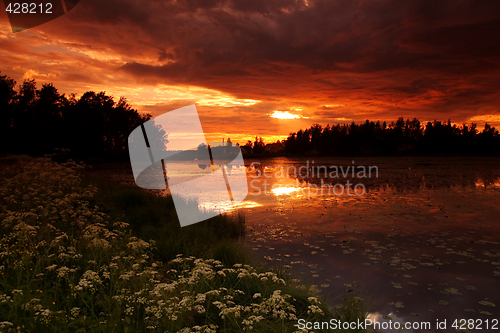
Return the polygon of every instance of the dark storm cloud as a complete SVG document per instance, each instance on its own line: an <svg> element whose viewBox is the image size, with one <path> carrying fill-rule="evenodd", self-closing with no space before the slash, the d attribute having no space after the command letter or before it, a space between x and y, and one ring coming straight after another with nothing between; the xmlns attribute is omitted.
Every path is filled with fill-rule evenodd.
<svg viewBox="0 0 500 333"><path fill-rule="evenodd" d="M192 1L185 3L170 3L165 6L164 17L158 11L146 21L141 13L137 21L139 29L158 42L158 59L168 63L144 64L139 61L126 64L121 69L135 77L148 76L168 83L194 84L221 90L249 98L265 99L274 96L293 99L297 97L326 99L349 93L349 98L371 100L375 94L387 99L390 95L397 101L421 95L424 105L430 97L424 95L432 90L443 94L435 99L435 106L464 107L456 104L467 98L479 102L488 96L498 98L498 93L481 82L480 76L498 74L499 69L500 33L500 2L373 1L368 2L336 1L310 1L308 7L303 1L217 1L203 2ZM240 91L237 87L242 85L246 88ZM352 78L347 74L359 74Z"/></svg>
<svg viewBox="0 0 500 333"><path fill-rule="evenodd" d="M496 1L485 2L427 1L309 1L309 7L302 1L170 1L155 3L110 0L105 2L89 2L78 14L82 21L96 23L95 30L103 29L99 35L91 38L102 39L104 34L121 37L135 45L142 45L146 48L156 47L158 58L174 60L189 69L195 69L227 62L238 67L270 61L299 64L312 69L366 72L400 68L423 69L435 69L445 64L443 69L460 66L456 62L464 57L473 57L479 59L468 59L466 69L473 63L483 60L479 69L498 65L498 58L500 30L500 3ZM131 25L140 33L128 38L116 28L125 23Z"/></svg>
<svg viewBox="0 0 500 333"><path fill-rule="evenodd" d="M125 61L110 69L144 84L194 85L226 92L236 97L308 107L319 118L333 118L320 106L330 104L344 104L345 117L364 117L368 114L391 120L399 116L428 117L435 113L453 118L453 114L471 117L485 110L496 115L500 97L500 1L407 1L255 0L197 0L177 1L87 0L63 17L65 29L55 25L45 27L47 32L64 40L74 41L74 48L102 50L120 55Z"/></svg>

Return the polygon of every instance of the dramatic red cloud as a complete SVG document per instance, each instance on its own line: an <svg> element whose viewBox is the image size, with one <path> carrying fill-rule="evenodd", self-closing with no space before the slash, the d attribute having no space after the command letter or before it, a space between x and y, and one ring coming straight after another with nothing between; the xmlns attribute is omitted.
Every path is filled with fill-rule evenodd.
<svg viewBox="0 0 500 333"><path fill-rule="evenodd" d="M20 82L26 78L35 78L39 84L52 82L63 92L80 94L88 90L105 91L117 97L124 95L138 110L157 114L196 102L205 130L211 133L211 139L230 136L236 141L243 142L257 134L275 140L314 123L344 123L369 119L390 121L400 117L416 117L423 121L448 118L457 123L475 121L481 126L485 121L500 127L500 1L373 1L287 0L201 0L149 2L128 0L82 1L67 14L51 22L17 34L11 32L6 13L0 16L0 70ZM300 117L293 119L271 118L275 111L289 112Z"/></svg>

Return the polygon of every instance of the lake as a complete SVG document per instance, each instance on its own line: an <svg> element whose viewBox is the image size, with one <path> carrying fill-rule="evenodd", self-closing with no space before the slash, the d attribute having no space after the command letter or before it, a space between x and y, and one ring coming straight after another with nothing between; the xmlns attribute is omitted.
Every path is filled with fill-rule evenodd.
<svg viewBox="0 0 500 333"><path fill-rule="evenodd" d="M245 166L231 168L227 173L237 177L246 177L249 193L238 208L246 214L247 234L242 243L259 260L288 270L305 283L315 285L331 304L340 303L343 296L351 294L364 298L371 318L381 322L390 320L409 323L430 322L435 329L436 321L448 323L446 331L454 332L452 325L456 319L473 319L475 327L488 331L500 318L500 165L500 158L488 157L286 158L245 159ZM206 173L206 167L194 164L170 169L169 176L193 176ZM117 180L133 183L129 165L124 165L121 171L112 166L108 170L101 168L100 173ZM218 194L203 196L200 207L211 207ZM236 197L241 196L237 188L231 188ZM203 180L201 176L199 186L203 187Z"/></svg>
<svg viewBox="0 0 500 333"><path fill-rule="evenodd" d="M487 330L500 318L500 164L499 158L469 157L403 157L399 158L277 158L255 160L245 159L249 193L241 208L246 212L247 234L244 244L261 260L284 268L298 276L303 282L315 285L331 304L340 302L339 298L349 293L366 298L371 318L381 321L388 320L403 322L431 322L434 329L437 320L447 322L447 331L457 331L451 326L456 319L475 319L474 324ZM372 172L370 177L367 170L372 166Z"/></svg>

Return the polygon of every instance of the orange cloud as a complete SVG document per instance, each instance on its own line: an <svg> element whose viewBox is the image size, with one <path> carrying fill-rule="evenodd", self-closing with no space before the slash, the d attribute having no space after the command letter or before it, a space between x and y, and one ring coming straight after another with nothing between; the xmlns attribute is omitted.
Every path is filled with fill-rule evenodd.
<svg viewBox="0 0 500 333"><path fill-rule="evenodd" d="M139 111L158 113L196 102L206 131L245 139L258 135L278 138L315 123L330 123L372 120L393 120L400 116L427 120L451 118L453 122L486 121L500 127L500 43L500 2L473 1L460 3L383 0L378 2L310 0L302 2L288 0L209 0L146 2L133 0L83 1L67 14L51 22L17 34L11 32L6 15L0 13L0 53L2 57L1 71L19 82L26 78L35 78L39 84L51 82L63 92L80 94L89 90L104 91L116 97L125 96ZM267 116L278 110L302 117L286 122Z"/></svg>

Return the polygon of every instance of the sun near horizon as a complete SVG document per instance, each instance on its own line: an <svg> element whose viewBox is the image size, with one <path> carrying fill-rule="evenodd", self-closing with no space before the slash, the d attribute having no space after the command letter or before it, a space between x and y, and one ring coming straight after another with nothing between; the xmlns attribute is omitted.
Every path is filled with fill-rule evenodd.
<svg viewBox="0 0 500 333"><path fill-rule="evenodd" d="M284 139L291 133L314 125L361 123L367 120L392 122L400 118L416 118L423 122L438 120L459 124L475 122L480 130L486 122L500 128L500 93L497 88L500 76L499 44L500 34L499 6L497 2L465 2L458 5L443 3L439 11L430 13L422 2L398 3L383 0L376 5L364 2L312 1L257 2L250 6L235 0L201 3L167 1L161 6L132 0L118 11L104 8L101 1L82 1L66 14L50 22L13 34L6 11L0 12L0 71L20 83L27 79L35 79L38 85L53 83L61 93L81 95L87 91L104 91L118 100L123 95L138 112L155 115L196 103L204 130L210 140L229 138L241 144L262 136L267 143Z"/></svg>

